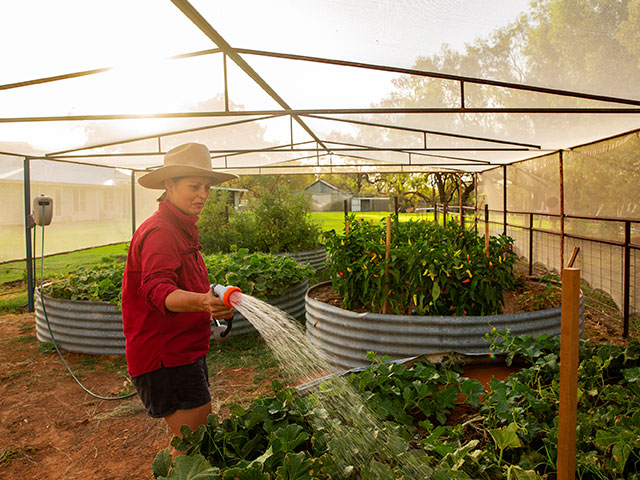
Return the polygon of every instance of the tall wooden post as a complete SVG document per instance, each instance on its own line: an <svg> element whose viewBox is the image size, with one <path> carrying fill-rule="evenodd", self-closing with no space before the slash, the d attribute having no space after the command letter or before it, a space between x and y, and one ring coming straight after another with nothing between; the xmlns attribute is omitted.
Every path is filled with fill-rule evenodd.
<svg viewBox="0 0 640 480"><path fill-rule="evenodd" d="M557 480L575 480L576 456L577 391L579 336L580 284L580 268L564 268L562 272L561 340L560 363L559 406Z"/></svg>
<svg viewBox="0 0 640 480"><path fill-rule="evenodd" d="M388 285L389 265L391 237L391 218L389 215L386 220L386 241L385 264L385 298L383 303L382 312L385 315L387 311L387 299L389 295Z"/></svg>

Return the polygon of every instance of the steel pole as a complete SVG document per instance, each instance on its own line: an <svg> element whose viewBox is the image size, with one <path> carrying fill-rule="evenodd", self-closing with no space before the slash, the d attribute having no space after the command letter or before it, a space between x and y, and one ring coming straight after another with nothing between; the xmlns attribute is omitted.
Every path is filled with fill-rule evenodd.
<svg viewBox="0 0 640 480"><path fill-rule="evenodd" d="M30 210L31 204L30 179L30 159L25 156L23 163L23 175L24 197L25 232L27 284L27 289L28 311L33 313L34 309L34 287L33 262L31 235L31 225L32 219Z"/></svg>

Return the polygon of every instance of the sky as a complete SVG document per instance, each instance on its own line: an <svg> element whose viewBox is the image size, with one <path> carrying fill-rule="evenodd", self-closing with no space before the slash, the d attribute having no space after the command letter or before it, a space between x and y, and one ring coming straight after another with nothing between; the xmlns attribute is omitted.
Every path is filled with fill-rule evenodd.
<svg viewBox="0 0 640 480"><path fill-rule="evenodd" d="M78 0L22 0L0 4L0 43L4 46L0 53L0 85L37 78L96 68L116 66L114 71L89 78L59 82L47 85L0 91L0 117L57 115L89 113L145 113L181 111L222 87L221 62L207 59L167 64L157 61L171 55L212 48L212 42L201 32L168 0L112 0L105 2ZM269 0L233 0L227 1L193 0L192 4L232 46L237 47L308 55L411 68L417 55L432 55L445 43L458 50L512 21L527 7L529 0ZM320 108L328 106L367 106L389 94L393 74L339 70L334 67L301 65L297 62L273 61L247 56L251 64L293 108ZM84 142L82 129L56 124L1 124L0 140L29 141L36 147L51 151ZM230 65L230 93L232 100L250 109L273 108L273 102L237 69ZM131 126L133 133L142 133L147 128L158 128L161 122L140 122ZM269 132L275 138L281 134Z"/></svg>

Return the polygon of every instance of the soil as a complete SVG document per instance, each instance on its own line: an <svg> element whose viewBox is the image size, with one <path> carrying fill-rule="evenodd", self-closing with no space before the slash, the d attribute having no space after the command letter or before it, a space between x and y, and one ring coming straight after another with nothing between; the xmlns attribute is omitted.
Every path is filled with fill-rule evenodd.
<svg viewBox="0 0 640 480"><path fill-rule="evenodd" d="M99 400L85 393L69 374L55 352L42 347L35 337L35 318L32 314L0 315L0 478L40 479L44 480L67 479L152 479L151 464L157 452L168 445L171 435L164 421L147 417L137 397L114 401ZM210 372L214 414L228 416L228 403L248 403L259 394L270 392L271 378L251 368L237 367ZM63 352L66 360L87 388L103 396L112 396L132 390L125 373L124 360L121 356L95 356ZM587 309L585 337L600 342L624 344L621 327L596 309ZM515 292L506 302L506 309L527 299L539 301L540 295ZM322 300L340 306L340 299L333 291L327 290L322 293ZM458 412L463 420L465 412Z"/></svg>

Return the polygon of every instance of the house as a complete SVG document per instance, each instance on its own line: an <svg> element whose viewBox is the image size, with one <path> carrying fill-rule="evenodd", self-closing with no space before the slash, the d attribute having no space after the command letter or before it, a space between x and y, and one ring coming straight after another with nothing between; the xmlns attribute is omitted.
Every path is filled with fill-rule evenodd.
<svg viewBox="0 0 640 480"><path fill-rule="evenodd" d="M380 197L366 196L364 197L355 197L351 198L351 211L356 212L365 212L386 211L390 211L390 199L387 197Z"/></svg>
<svg viewBox="0 0 640 480"><path fill-rule="evenodd" d="M311 194L311 211L340 211L344 210L344 201L351 199L352 195L343 191L323 180L318 180L304 189L304 191Z"/></svg>

